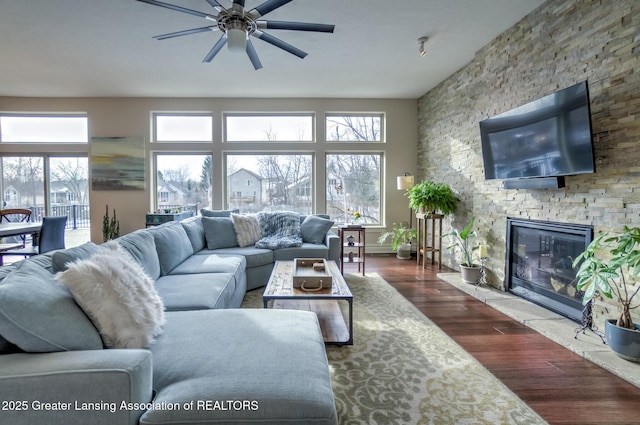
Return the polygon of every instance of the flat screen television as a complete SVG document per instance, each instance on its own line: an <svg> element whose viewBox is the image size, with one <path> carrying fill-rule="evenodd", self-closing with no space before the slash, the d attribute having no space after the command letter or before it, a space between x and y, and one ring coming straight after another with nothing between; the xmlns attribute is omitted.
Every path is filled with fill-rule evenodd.
<svg viewBox="0 0 640 425"><path fill-rule="evenodd" d="M591 173L595 173L595 165L592 138L589 96L587 82L582 82L480 122L480 127L485 179L515 179L553 177Z"/></svg>

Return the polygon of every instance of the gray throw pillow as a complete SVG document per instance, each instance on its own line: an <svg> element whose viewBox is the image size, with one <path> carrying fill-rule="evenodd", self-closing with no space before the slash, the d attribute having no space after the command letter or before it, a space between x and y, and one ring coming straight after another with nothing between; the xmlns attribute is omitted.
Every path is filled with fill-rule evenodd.
<svg viewBox="0 0 640 425"><path fill-rule="evenodd" d="M155 280L161 275L160 263L153 235L145 229L141 229L128 234L117 239L116 240L143 268L150 277Z"/></svg>
<svg viewBox="0 0 640 425"><path fill-rule="evenodd" d="M193 247L183 226L178 222L170 222L148 229L153 235L162 275L166 275L173 269L180 264L194 253Z"/></svg>
<svg viewBox="0 0 640 425"><path fill-rule="evenodd" d="M57 251L54 252L52 256L52 269L54 273L65 271L67 268L68 264L72 263L78 260L89 258L103 248L91 242L86 243L78 246Z"/></svg>
<svg viewBox="0 0 640 425"><path fill-rule="evenodd" d="M207 240L207 248L211 250L216 249L238 247L237 237L233 226L233 222L231 218L223 217L202 217L202 222L204 227L206 242Z"/></svg>
<svg viewBox="0 0 640 425"><path fill-rule="evenodd" d="M192 245L194 253L203 250L206 246L206 242L203 225L200 217L193 217L188 219L180 221L180 223L183 227Z"/></svg>
<svg viewBox="0 0 640 425"><path fill-rule="evenodd" d="M0 283L0 335L26 352L46 352L103 349L102 340L93 324L76 303L70 292L56 281L53 274L34 263L23 262Z"/></svg>
<svg viewBox="0 0 640 425"><path fill-rule="evenodd" d="M200 210L200 212L203 217L230 217L232 212L233 213L239 213L239 210L236 209L232 210L216 210L204 209L204 208Z"/></svg>
<svg viewBox="0 0 640 425"><path fill-rule="evenodd" d="M330 220L318 216L308 215L301 224L301 230L303 241L304 242L316 244L323 244L327 233L335 223Z"/></svg>

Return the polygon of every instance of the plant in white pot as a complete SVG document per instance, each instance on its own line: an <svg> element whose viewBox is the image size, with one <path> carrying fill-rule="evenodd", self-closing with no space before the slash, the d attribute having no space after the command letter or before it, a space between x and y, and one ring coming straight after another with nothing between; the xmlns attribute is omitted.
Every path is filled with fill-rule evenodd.
<svg viewBox="0 0 640 425"><path fill-rule="evenodd" d="M417 234L416 229L410 228L407 222L402 222L400 223L393 223L392 230L384 233L379 237L378 242L381 244L385 243L390 237L392 241L392 249L396 250L397 258L402 259L411 259L411 241L416 238Z"/></svg>
<svg viewBox="0 0 640 425"><path fill-rule="evenodd" d="M443 235L442 237L448 237L450 242L449 246L447 246L447 250L452 250L461 256L462 260L460 264L461 272L463 280L467 283L476 284L480 277L481 267L473 262L473 253L480 247L476 244L472 244L472 240L477 238L477 233L472 228L476 217L472 217L470 221L461 232L454 228L450 232Z"/></svg>
<svg viewBox="0 0 640 425"><path fill-rule="evenodd" d="M600 233L574 261L573 267L578 269L576 275L578 290L583 291L583 305L591 302L598 294L614 300L620 309L620 313L617 319L609 319L605 321L605 336L608 344L613 351L621 357L633 361L640 361L640 326L634 323L631 316L631 311L640 306L637 301L634 305L634 300L640 289L640 228L636 227L632 228L625 226L622 233L612 236L608 233Z"/></svg>

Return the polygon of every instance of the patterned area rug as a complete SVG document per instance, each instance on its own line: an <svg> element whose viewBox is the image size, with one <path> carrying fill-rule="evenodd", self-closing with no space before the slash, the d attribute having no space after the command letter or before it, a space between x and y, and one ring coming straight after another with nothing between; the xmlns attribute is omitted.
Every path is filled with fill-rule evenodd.
<svg viewBox="0 0 640 425"><path fill-rule="evenodd" d="M328 346L327 353L332 373L332 381L340 425L365 424L393 425L424 424L444 425L477 424L547 424L540 417L392 287L376 274L359 275L347 274L345 278L354 296L354 345L340 347ZM248 292L243 303L244 308L262 308L262 290Z"/></svg>

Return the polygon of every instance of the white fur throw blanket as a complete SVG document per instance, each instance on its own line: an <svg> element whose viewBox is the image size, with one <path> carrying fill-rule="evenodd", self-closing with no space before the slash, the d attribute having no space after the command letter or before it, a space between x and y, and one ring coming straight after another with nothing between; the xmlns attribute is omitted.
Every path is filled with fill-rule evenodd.
<svg viewBox="0 0 640 425"><path fill-rule="evenodd" d="M146 348L152 343L154 336L161 334L161 328L164 323L164 305L155 289L153 281L135 260L115 242L110 242L106 248L88 259L75 262L69 265L67 270L57 274L56 278L68 287L77 303L92 321L100 333L106 348Z"/></svg>

